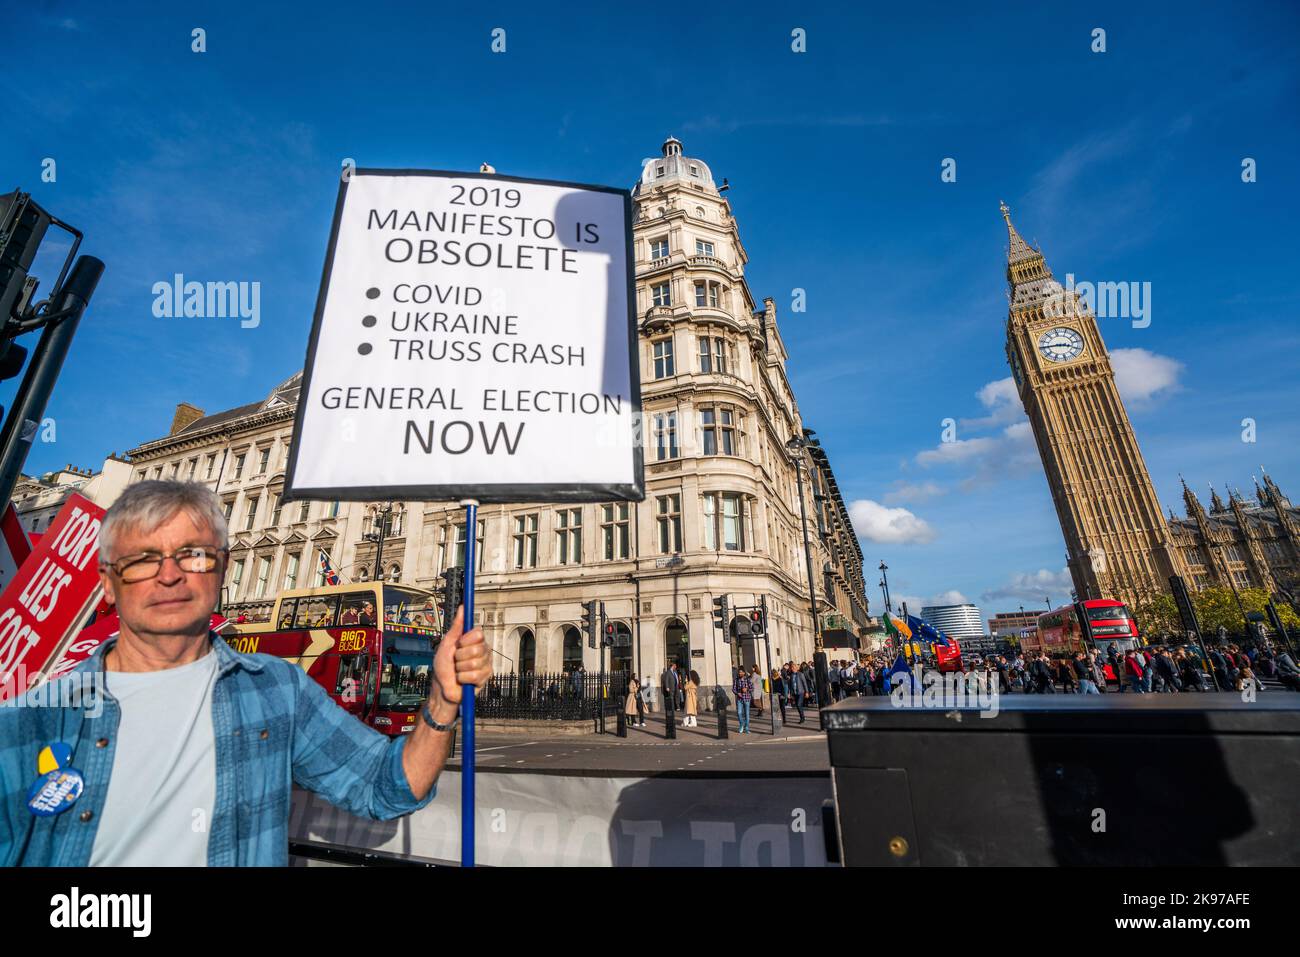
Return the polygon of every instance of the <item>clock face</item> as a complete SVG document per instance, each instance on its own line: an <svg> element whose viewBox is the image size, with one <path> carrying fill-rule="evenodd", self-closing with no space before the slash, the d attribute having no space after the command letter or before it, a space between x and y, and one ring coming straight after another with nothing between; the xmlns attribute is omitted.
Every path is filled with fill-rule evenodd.
<svg viewBox="0 0 1300 957"><path fill-rule="evenodd" d="M1043 356L1052 361L1059 362L1071 361L1081 355L1084 349L1084 345L1082 337L1078 331L1067 327L1058 327L1049 330L1040 337L1038 346Z"/></svg>

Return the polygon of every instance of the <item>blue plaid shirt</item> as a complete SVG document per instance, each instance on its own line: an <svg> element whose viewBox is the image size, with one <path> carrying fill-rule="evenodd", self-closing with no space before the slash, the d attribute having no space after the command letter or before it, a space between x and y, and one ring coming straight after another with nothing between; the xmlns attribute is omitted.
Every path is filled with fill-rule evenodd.
<svg viewBox="0 0 1300 957"><path fill-rule="evenodd" d="M208 866L287 865L291 786L296 783L354 814L387 821L428 805L435 791L416 801L401 765L405 737L390 740L337 705L301 668L268 654L237 654L218 635L211 634L212 650L218 659L212 706L216 765L216 795L208 842ZM0 866L87 866L111 777L120 712L118 703L101 685L75 707L37 705L31 692L20 707L8 702L0 710ZM85 779L84 793L68 810L49 818L32 815L25 802L28 789L37 777L37 756L45 746L62 741L74 749L71 764ZM103 656L115 641L109 640L75 670L50 685L69 684L76 675L103 671Z"/></svg>

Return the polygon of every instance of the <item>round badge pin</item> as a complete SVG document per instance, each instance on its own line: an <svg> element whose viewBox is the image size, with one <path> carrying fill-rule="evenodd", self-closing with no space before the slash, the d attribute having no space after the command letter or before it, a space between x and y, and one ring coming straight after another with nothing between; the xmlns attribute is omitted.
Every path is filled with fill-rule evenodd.
<svg viewBox="0 0 1300 957"><path fill-rule="evenodd" d="M70 808L81 795L84 789L84 778L79 770L70 767L55 769L39 777L28 790L27 805L33 815L45 817L56 815Z"/></svg>
<svg viewBox="0 0 1300 957"><path fill-rule="evenodd" d="M53 770L65 768L71 764L72 756L72 748L64 742L56 742L43 749L38 756L38 774L44 775Z"/></svg>

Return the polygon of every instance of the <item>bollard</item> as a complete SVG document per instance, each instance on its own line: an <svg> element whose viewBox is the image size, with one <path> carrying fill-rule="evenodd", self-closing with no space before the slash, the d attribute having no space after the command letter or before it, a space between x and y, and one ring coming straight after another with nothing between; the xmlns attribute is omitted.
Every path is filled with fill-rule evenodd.
<svg viewBox="0 0 1300 957"><path fill-rule="evenodd" d="M676 730L675 713L670 701L665 698L665 735L667 739L676 739L677 735Z"/></svg>
<svg viewBox="0 0 1300 957"><path fill-rule="evenodd" d="M617 715L616 737L627 738L627 716L621 709Z"/></svg>
<svg viewBox="0 0 1300 957"><path fill-rule="evenodd" d="M725 692L720 688L716 690L715 699L715 711L718 721L718 739L723 740L728 739L729 735L728 721L727 716L729 702Z"/></svg>

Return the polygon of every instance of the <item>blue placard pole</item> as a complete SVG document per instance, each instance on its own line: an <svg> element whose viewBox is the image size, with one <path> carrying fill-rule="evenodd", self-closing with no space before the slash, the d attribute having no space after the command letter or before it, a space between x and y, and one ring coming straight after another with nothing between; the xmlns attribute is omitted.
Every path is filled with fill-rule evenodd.
<svg viewBox="0 0 1300 957"><path fill-rule="evenodd" d="M472 685L463 685L461 725L463 729L461 761L462 777L462 838L461 861L462 867L474 867L475 861L475 690ZM466 555L463 580L463 633L472 630L474 610L474 583L476 564L477 513L478 501L471 499L461 500L466 510Z"/></svg>

